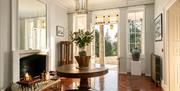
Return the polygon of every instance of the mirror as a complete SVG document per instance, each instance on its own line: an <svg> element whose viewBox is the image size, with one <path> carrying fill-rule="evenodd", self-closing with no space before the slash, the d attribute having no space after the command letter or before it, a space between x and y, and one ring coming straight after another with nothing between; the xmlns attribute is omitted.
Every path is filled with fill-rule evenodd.
<svg viewBox="0 0 180 91"><path fill-rule="evenodd" d="M47 47L47 28L46 23L47 25L46 10L46 4L39 0L19 0L18 3L18 20L19 24L18 28L19 40L19 49L22 50L39 50L46 49Z"/></svg>

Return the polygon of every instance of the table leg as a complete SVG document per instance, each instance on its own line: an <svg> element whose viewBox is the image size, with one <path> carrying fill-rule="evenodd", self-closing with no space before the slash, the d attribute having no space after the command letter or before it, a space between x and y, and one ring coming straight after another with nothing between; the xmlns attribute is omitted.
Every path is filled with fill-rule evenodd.
<svg viewBox="0 0 180 91"><path fill-rule="evenodd" d="M90 88L88 82L88 78L80 78L80 84L79 89L87 89L88 90Z"/></svg>

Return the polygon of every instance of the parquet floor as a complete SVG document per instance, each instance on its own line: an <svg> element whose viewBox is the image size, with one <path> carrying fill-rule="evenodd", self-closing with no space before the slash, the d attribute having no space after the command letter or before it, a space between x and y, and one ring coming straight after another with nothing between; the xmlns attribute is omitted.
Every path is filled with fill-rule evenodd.
<svg viewBox="0 0 180 91"><path fill-rule="evenodd" d="M119 91L163 91L161 88L156 86L153 82L150 77L140 76L123 75L119 75L119 86L118 84L119 88Z"/></svg>
<svg viewBox="0 0 180 91"><path fill-rule="evenodd" d="M161 88L156 86L153 82L150 77L142 76L135 76L129 75L117 74L117 71L111 70L109 70L109 73L104 76L92 78L88 81L91 83L91 87L95 90L92 91L164 91ZM62 79L61 90L62 91L64 91L68 89L76 89L78 87L79 83L79 79L75 79L65 78L66 79Z"/></svg>

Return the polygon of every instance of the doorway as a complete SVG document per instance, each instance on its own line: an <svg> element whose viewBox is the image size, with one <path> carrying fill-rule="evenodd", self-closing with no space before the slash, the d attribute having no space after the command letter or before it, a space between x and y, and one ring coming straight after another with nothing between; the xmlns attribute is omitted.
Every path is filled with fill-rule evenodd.
<svg viewBox="0 0 180 91"><path fill-rule="evenodd" d="M167 61L166 64L167 80L167 84L169 88L167 91L180 91L180 61L179 62L180 56L180 0L174 0L174 1L166 10L166 24L165 29L167 29L165 35L165 49L166 47L165 56L166 54L165 59Z"/></svg>
<svg viewBox="0 0 180 91"><path fill-rule="evenodd" d="M109 69L112 69L117 70L118 64L117 55L117 51L118 37L117 39L118 35L118 24L116 23L112 24L107 24L95 25L95 62L98 63L102 63L106 64ZM103 63L102 61L103 59Z"/></svg>

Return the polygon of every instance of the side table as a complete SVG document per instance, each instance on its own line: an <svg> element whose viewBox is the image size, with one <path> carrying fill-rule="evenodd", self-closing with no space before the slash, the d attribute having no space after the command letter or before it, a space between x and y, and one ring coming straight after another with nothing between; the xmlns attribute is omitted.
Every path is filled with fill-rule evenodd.
<svg viewBox="0 0 180 91"><path fill-rule="evenodd" d="M91 88L88 82L88 78L101 76L107 74L108 72L108 68L104 67L106 66L102 64L89 64L91 65L87 68L83 69L79 69L77 66L77 64L67 64L69 65L64 65L57 68L57 75L61 77L74 78L80 78L80 84L78 88L80 89L77 91L89 91L90 88L91 90ZM71 91L75 91L73 90L68 90Z"/></svg>

